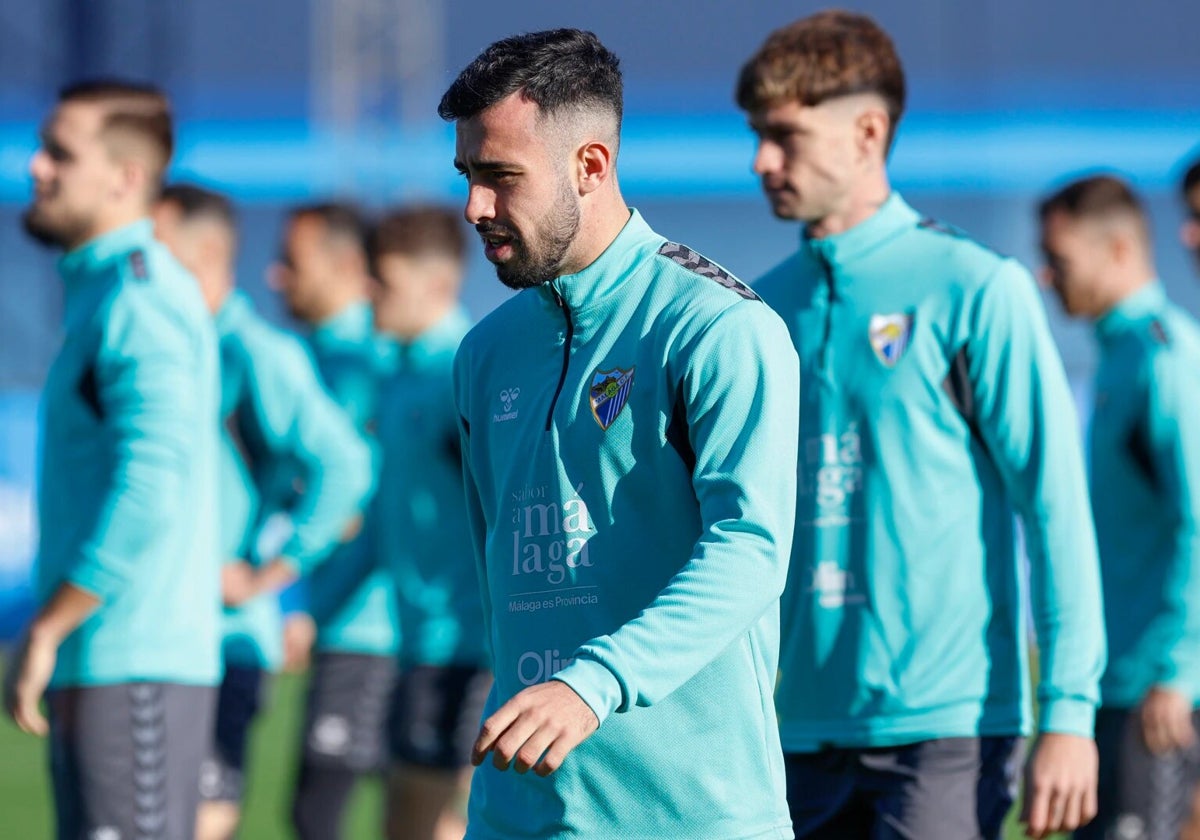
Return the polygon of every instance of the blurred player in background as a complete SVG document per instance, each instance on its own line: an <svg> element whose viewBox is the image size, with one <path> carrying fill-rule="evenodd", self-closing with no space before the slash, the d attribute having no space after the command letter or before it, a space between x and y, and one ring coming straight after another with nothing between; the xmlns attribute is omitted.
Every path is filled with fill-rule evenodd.
<svg viewBox="0 0 1200 840"><path fill-rule="evenodd" d="M1090 430L1090 484L1101 563L1109 653L1095 728L1100 760L1098 818L1075 834L1076 839L1133 838L1176 840L1188 811L1192 789L1200 777L1196 704L1200 696L1200 420L1200 330L1191 317L1168 301L1155 272L1148 218L1141 202L1125 182L1109 176L1096 176L1072 183L1045 200L1039 209L1046 277L1068 315L1093 321L1100 352Z"/></svg>
<svg viewBox="0 0 1200 840"><path fill-rule="evenodd" d="M195 276L208 306L215 317L220 341L223 420L220 479L220 526L225 609L223 655L226 669L219 693L213 741L199 781L203 799L196 830L197 840L226 840L236 833L244 792L248 731L260 705L262 677L280 667L282 628L278 594L281 589L325 560L358 516L373 485L370 450L342 411L326 394L305 347L298 339L266 323L255 311L249 299L234 288L237 231L233 208L225 197L192 185L168 186L155 209L156 234ZM272 556L260 557L260 537L265 521L286 503L292 528L289 538ZM296 470L301 477L299 499L282 497L278 490Z"/></svg>
<svg viewBox="0 0 1200 840"><path fill-rule="evenodd" d="M1200 269L1200 158L1188 165L1181 183L1181 190L1186 217L1181 229L1181 240L1183 244L1196 260L1196 266Z"/></svg>
<svg viewBox="0 0 1200 840"><path fill-rule="evenodd" d="M153 237L149 213L173 148L172 120L167 99L152 87L100 81L65 89L43 129L41 146L29 164L35 191L23 223L36 240L65 252L58 265L65 284L64 340L43 390L38 508L40 537L36 574L39 608L5 678L5 708L23 730L49 737L58 838L190 838L195 824L200 763L206 747L219 675L219 569L217 540L218 364L216 335L194 281ZM49 727L38 707L48 685Z"/></svg>
<svg viewBox="0 0 1200 840"><path fill-rule="evenodd" d="M571 836L699 839L789 837L782 757L771 699L777 663L778 611L793 531L798 380L786 327L754 293L710 260L655 233L621 197L616 170L624 98L618 60L592 33L562 29L516 36L492 44L462 71L443 97L438 113L456 124L456 166L468 181L467 215L504 284L520 291L470 331L454 360L455 404L460 415L469 517L495 679L474 755L467 836L474 838Z"/></svg>
<svg viewBox="0 0 1200 840"><path fill-rule="evenodd" d="M1012 514L1020 513L1031 569L1033 616L1040 645L1039 736L1029 763L1024 816L1033 837L1085 824L1096 811L1096 749L1091 737L1105 648L1098 564L1074 406L1034 282L1025 269L914 211L889 185L886 161L905 102L905 76L889 36L866 16L828 10L774 31L742 70L735 94L759 140L753 166L776 217L804 223L799 250L754 286L787 321L801 359L800 481L793 562L782 606L782 642L777 700L794 826L799 838L902 836L931 840L997 836L1015 795L1021 736L1030 730L1027 637Z"/></svg>
<svg viewBox="0 0 1200 840"><path fill-rule="evenodd" d="M345 598L345 578L367 562L374 525L368 515L361 535L307 581L307 607L314 624L298 614L288 624L293 659L315 637L315 657L307 704L302 761L293 806L293 819L301 840L329 840L340 836L340 825L351 791L360 776L386 767L387 718L394 677L398 627L391 575L381 567L375 570ZM379 460L374 434L378 375L388 350L376 337L369 300L370 284L366 246L368 227L360 213L348 204L328 203L297 208L289 215L274 283L294 317L310 328L308 342L327 390L372 444L376 471Z"/></svg>
<svg viewBox="0 0 1200 840"><path fill-rule="evenodd" d="M466 796L470 780L470 756L491 681L485 650L480 596L465 507L461 448L451 380L453 357L471 322L457 300L464 270L466 239L460 214L438 207L412 207L391 212L378 225L373 245L375 322L379 330L397 341L396 358L379 394L378 435L383 454L377 501L377 534L383 561L394 575L400 614L400 678L393 698L391 729L392 768L388 796L389 840L450 840L463 837Z"/></svg>

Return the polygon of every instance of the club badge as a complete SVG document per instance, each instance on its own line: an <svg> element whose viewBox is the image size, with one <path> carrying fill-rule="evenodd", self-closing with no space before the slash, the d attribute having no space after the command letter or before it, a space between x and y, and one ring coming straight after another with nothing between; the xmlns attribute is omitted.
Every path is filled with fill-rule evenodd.
<svg viewBox="0 0 1200 840"><path fill-rule="evenodd" d="M884 315L872 315L869 324L869 337L870 343L877 357L887 368L894 368L909 345L911 334L913 318L910 314L897 313Z"/></svg>
<svg viewBox="0 0 1200 840"><path fill-rule="evenodd" d="M617 368L606 371L597 369L594 373L589 391L590 406L595 419L602 429L606 431L615 420L627 402L633 384L635 367L625 370Z"/></svg>

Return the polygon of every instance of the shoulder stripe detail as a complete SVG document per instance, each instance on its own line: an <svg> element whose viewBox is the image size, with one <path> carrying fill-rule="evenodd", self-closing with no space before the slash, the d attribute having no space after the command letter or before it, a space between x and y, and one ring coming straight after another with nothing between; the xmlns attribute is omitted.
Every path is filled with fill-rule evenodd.
<svg viewBox="0 0 1200 840"><path fill-rule="evenodd" d="M1170 337L1164 325L1160 319L1156 318L1149 323L1149 329L1151 336L1156 343L1166 346L1170 346Z"/></svg>
<svg viewBox="0 0 1200 840"><path fill-rule="evenodd" d="M755 292L714 263L686 246L671 242L667 242L658 250L659 254L668 258L695 274L708 278L729 289L745 299L757 301L761 299Z"/></svg>
<svg viewBox="0 0 1200 840"><path fill-rule="evenodd" d="M131 252L129 256L129 260L133 275L137 280L144 281L148 279L148 274L144 252L139 249Z"/></svg>

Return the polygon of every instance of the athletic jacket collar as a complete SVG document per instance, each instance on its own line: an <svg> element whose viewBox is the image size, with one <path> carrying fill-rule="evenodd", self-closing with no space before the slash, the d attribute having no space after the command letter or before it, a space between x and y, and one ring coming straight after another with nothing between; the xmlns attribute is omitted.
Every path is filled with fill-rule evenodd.
<svg viewBox="0 0 1200 840"><path fill-rule="evenodd" d="M336 314L318 324L313 328L310 339L315 346L330 347L341 345L358 345L371 337L374 331L371 305L366 300L351 303Z"/></svg>
<svg viewBox="0 0 1200 840"><path fill-rule="evenodd" d="M85 282L109 264L153 242L152 222L147 218L143 218L93 239L61 257L58 262L59 272L68 287Z"/></svg>
<svg viewBox="0 0 1200 840"><path fill-rule="evenodd" d="M224 336L233 333L242 322L254 312L254 306L250 299L240 290L234 289L228 295L215 316L215 322L218 334Z"/></svg>
<svg viewBox="0 0 1200 840"><path fill-rule="evenodd" d="M470 320L462 306L456 306L435 324L409 342L397 341L397 352L404 366L422 367L428 360L443 356L446 352L455 350L470 327Z"/></svg>
<svg viewBox="0 0 1200 840"><path fill-rule="evenodd" d="M547 302L557 306L556 294L565 306L573 312L583 311L602 302L623 284L634 268L661 245L662 239L647 224L636 209L631 209L629 220L618 235L595 261L578 273L558 277L540 287L539 291Z"/></svg>
<svg viewBox="0 0 1200 840"><path fill-rule="evenodd" d="M801 233L801 249L829 267L849 265L905 230L913 228L920 220L919 214L905 202L898 192L893 191L876 212L863 222L841 233L817 239L809 236L807 227Z"/></svg>
<svg viewBox="0 0 1200 840"><path fill-rule="evenodd" d="M1101 341L1112 338L1145 321L1147 317L1159 313L1167 302L1165 292L1160 282L1156 279L1126 297L1096 321L1095 326L1096 334Z"/></svg>

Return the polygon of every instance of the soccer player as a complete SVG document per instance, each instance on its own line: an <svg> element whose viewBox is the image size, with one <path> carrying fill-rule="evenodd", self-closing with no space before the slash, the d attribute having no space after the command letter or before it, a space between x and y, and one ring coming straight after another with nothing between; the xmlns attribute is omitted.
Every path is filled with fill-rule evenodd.
<svg viewBox="0 0 1200 840"><path fill-rule="evenodd" d="M233 208L226 197L189 184L167 187L155 209L156 234L196 278L208 306L215 317L220 342L223 421L220 478L220 527L225 609L223 626L225 674L220 688L212 744L199 781L202 799L196 833L198 840L223 840L234 836L240 817L249 729L259 709L262 677L280 666L282 631L278 591L325 560L360 512L373 485L370 451L342 410L327 396L305 347L300 340L266 323L233 284L237 234ZM274 556L261 557L260 535L266 521L286 504L292 527L290 537ZM298 468L303 489L296 501L280 495L278 490Z"/></svg>
<svg viewBox="0 0 1200 840"><path fill-rule="evenodd" d="M1095 728L1101 767L1098 818L1075 834L1076 838L1130 837L1175 840L1188 813L1192 787L1200 778L1196 706L1200 691L1200 424L1200 330L1190 316L1168 301L1156 277L1148 219L1141 202L1125 182L1110 176L1095 176L1071 183L1045 200L1039 209L1046 278L1069 315L1093 321L1100 352L1090 433L1090 483L1100 555L1109 651Z"/></svg>
<svg viewBox="0 0 1200 840"><path fill-rule="evenodd" d="M347 598L342 597L346 575L353 575L368 550L372 525L369 515L359 539L344 547L308 581L308 608L315 622L315 657L306 712L303 753L292 813L301 840L329 840L340 836L340 823L357 778L386 766L387 719L394 678L398 630L394 591L389 572L379 567ZM361 215L349 205L330 203L297 208L290 213L274 283L294 317L311 328L307 340L327 389L377 451L373 434L378 375L387 350L375 336L369 299L371 281L366 250L367 226ZM290 622L289 633L305 626L300 616Z"/></svg>
<svg viewBox="0 0 1200 840"><path fill-rule="evenodd" d="M777 708L788 771L789 802L797 837L996 838L1014 796L1021 735L1031 730L1026 624L1012 513L1022 518L1040 655L1039 734L1029 763L1025 818L1033 838L1083 825L1096 811L1096 751L1091 735L1105 648L1098 562L1075 414L1068 384L1049 332L1035 283L1020 265L917 213L889 185L886 161L905 102L905 76L890 38L868 16L827 10L775 30L741 71L735 94L759 140L753 166L776 217L803 223L799 249L754 286L787 322L801 359L799 495L793 560L784 599Z"/></svg>
<svg viewBox="0 0 1200 840"><path fill-rule="evenodd" d="M84 83L65 89L42 131L41 146L30 163L35 195L23 218L26 230L39 242L65 252L58 265L64 282L64 339L42 392L38 516L41 535L35 580L40 606L5 678L5 708L23 731L50 736L50 762L59 840L111 837L186 838L193 833L198 796L197 782L219 676L219 571L216 526L219 387L216 334L194 281L153 237L148 215L173 147L172 119L166 96L151 87L113 81ZM49 724L38 708L46 687Z"/></svg>
<svg viewBox="0 0 1200 840"><path fill-rule="evenodd" d="M1189 166L1184 175L1181 185L1181 190L1185 208L1186 218L1181 230L1181 240L1185 248L1196 258L1198 268L1200 265L1200 158Z"/></svg>
<svg viewBox="0 0 1200 840"><path fill-rule="evenodd" d="M391 728L392 768L388 796L388 837L392 840L449 840L464 836L463 810L470 781L470 756L491 682L484 641L480 595L465 508L458 416L454 408L451 374L454 355L471 322L457 301L466 259L466 240L460 215L438 206L415 206L390 212L376 227L371 254L375 277L374 310L376 327L398 343L394 366L381 384L377 434L383 457L376 500L376 529L383 561L394 576L400 621L399 678L393 697Z"/></svg>
<svg viewBox="0 0 1200 840"><path fill-rule="evenodd" d="M794 511L794 459L798 385L796 360L783 324L748 288L704 256L660 236L621 198L616 169L623 98L618 59L589 32L561 29L506 38L491 45L460 73L439 104L440 116L456 122L456 166L467 180L466 219L474 225L502 283L520 291L468 333L455 359L455 400L461 423L468 506L495 680L476 744L467 836L473 838L572 836L598 837L747 838L790 836L777 727L770 700L776 671L779 596L786 576Z"/></svg>

